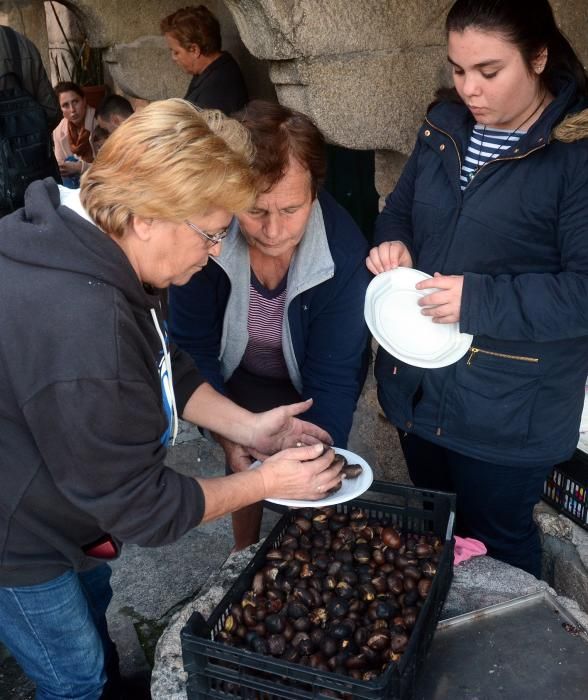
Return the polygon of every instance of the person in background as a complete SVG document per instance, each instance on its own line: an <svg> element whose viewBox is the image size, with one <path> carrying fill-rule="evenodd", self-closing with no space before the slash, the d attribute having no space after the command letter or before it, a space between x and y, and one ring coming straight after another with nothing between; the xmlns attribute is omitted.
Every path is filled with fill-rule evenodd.
<svg viewBox="0 0 588 700"><path fill-rule="evenodd" d="M311 400L256 415L232 403L204 380L188 355L169 342L157 290L185 283L219 253L233 214L252 205L255 194L249 166L251 147L246 129L220 112L201 112L183 99L155 102L131 117L111 135L82 179L80 190L67 190L49 179L34 182L27 192L26 207L0 220L0 462L0 542L0 638L37 687L37 699L95 700L113 696L118 678L116 650L108 634L105 614L111 597L109 560L117 556L123 542L153 547L173 542L195 526L268 497L315 499L340 482L339 467L332 467L331 437L325 431L296 416L310 408ZM217 478L191 478L165 466L167 448L177 433L179 416L243 445L265 460L259 469Z"/></svg>
<svg viewBox="0 0 588 700"><path fill-rule="evenodd" d="M95 109L88 105L82 88L74 82L61 82L56 85L54 89L58 98L63 117L53 133L55 154L65 186L74 188L79 187L79 176L87 170L94 158L91 142L91 135L96 124L95 119Z"/></svg>
<svg viewBox="0 0 588 700"><path fill-rule="evenodd" d="M60 117L59 105L46 73L38 50L29 39L9 27L0 25L0 101L2 105L0 113L0 218L23 205L25 188L34 180L49 177L59 178L59 170L53 153L51 134Z"/></svg>
<svg viewBox="0 0 588 700"><path fill-rule="evenodd" d="M338 447L345 448L367 369L368 333L363 314L364 296L370 277L364 263L369 246L349 214L321 189L325 171L324 137L311 120L305 115L278 104L253 100L236 118L249 130L255 151L252 167L256 182L257 198L252 206L240 213L221 254L188 284L169 288L169 328L177 344L190 353L209 383L248 410L261 411L283 403L313 396L314 404L305 416L329 432ZM258 540L262 509L259 503L233 515L235 543L237 550ZM254 456L247 447L223 436L216 436L226 455L228 470L238 473L248 469Z"/></svg>
<svg viewBox="0 0 588 700"><path fill-rule="evenodd" d="M222 50L220 25L216 17L203 5L181 8L166 17L160 23L161 31L169 48L172 59L181 69L192 76L185 99L202 108L217 108L229 115L244 107L248 100L247 90L240 68L230 53Z"/></svg>
<svg viewBox="0 0 588 700"><path fill-rule="evenodd" d="M375 369L380 401L390 421L398 427L411 478L418 487L457 491L458 532L483 541L491 555L540 577L542 549L532 514L552 466L570 457L576 447L588 365L588 78L579 58L558 28L548 0L456 0L447 17L448 55L455 88L430 107L411 156L376 225L376 245L366 263L375 275L399 266L414 267L435 276L415 286L428 293L420 299L423 314L436 323L459 323L459 330L474 336L471 349L458 363L438 369L422 369L407 365L379 348Z"/></svg>
<svg viewBox="0 0 588 700"><path fill-rule="evenodd" d="M96 156L100 149L104 144L106 140L110 135L108 131L99 126L96 126L93 131L91 139L92 148L95 156Z"/></svg>
<svg viewBox="0 0 588 700"><path fill-rule="evenodd" d="M15 31L18 48L19 56L15 56L11 49L7 31L9 28L0 25L0 91L10 85L6 74L18 72L22 75L23 87L41 106L46 114L48 127L51 131L56 127L62 116L58 100L51 85L38 50L28 38ZM18 59L18 66L15 64Z"/></svg>
<svg viewBox="0 0 588 700"><path fill-rule="evenodd" d="M126 119L132 115L134 111L130 102L124 96L114 94L106 96L96 110L95 116L98 126L109 134L121 125Z"/></svg>

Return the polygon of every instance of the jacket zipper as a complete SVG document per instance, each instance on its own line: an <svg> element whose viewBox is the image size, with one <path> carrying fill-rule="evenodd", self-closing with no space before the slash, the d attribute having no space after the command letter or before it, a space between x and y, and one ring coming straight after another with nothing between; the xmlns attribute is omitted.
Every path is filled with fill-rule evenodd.
<svg viewBox="0 0 588 700"><path fill-rule="evenodd" d="M519 156L512 156L500 158L500 157L487 161L478 168L477 169L469 181L467 187L472 183L475 178L481 171L485 167L493 163L510 161L522 159L535 152L544 148L546 144L542 144L542 145L530 150L523 154Z"/></svg>
<svg viewBox="0 0 588 700"><path fill-rule="evenodd" d="M472 361L476 354L481 353L502 358L533 363L539 362L539 358L534 358L523 356L518 356L479 349L472 346L470 349L470 354L467 361L467 366L471 365ZM461 175L462 169L462 162L459 148L454 138L447 132L435 125L426 117L425 121L430 127L443 134L453 143L458 160L459 167L458 172L458 180ZM479 173L481 169L490 163L500 161L517 160L522 159L534 152L545 147L545 143L521 155L495 159L487 162L479 168L474 177ZM439 425L434 432L438 436L442 436L442 429ZM469 186L474 178L467 184Z"/></svg>
<svg viewBox="0 0 588 700"><path fill-rule="evenodd" d="M471 346L469 355L466 363L469 367L477 354L483 354L504 359L533 363L539 363L539 358L509 354L487 350Z"/></svg>
<svg viewBox="0 0 588 700"><path fill-rule="evenodd" d="M468 184L468 187L476 176L483 168L492 163L523 159L529 155L545 147L548 144L544 143L530 150L523 154L518 156L511 156L502 158L498 158L488 161L479 167L470 180ZM456 142L452 136L447 132L435 125L426 118L425 121L430 127L443 134L451 140L455 148L458 157L459 167L459 175L461 175L462 165L459 149Z"/></svg>
<svg viewBox="0 0 588 700"><path fill-rule="evenodd" d="M455 148L458 159L459 164L458 177L461 173L462 167L462 163L459 149L457 143L449 133L441 129L433 124L425 117L425 121L430 127L443 134L451 140Z"/></svg>

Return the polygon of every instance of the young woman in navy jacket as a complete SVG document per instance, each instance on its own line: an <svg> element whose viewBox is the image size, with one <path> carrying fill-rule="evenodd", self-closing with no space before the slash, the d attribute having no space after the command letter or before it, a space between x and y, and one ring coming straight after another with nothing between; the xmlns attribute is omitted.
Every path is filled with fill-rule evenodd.
<svg viewBox="0 0 588 700"><path fill-rule="evenodd" d="M414 267L435 276L417 285L417 289L434 289L419 302L433 323L459 323L460 331L474 335L471 350L458 362L438 370L407 366L380 348L376 368L380 401L390 421L398 427L412 480L418 486L456 491L458 499L458 531L484 541L491 555L540 576L542 551L532 512L553 465L570 457L576 447L588 365L588 127L587 76L576 54L558 29L548 0L457 0L447 17L448 53L455 89L431 107L418 134L416 146L394 191L389 196L376 225L376 245L366 263L374 275L398 266Z"/></svg>

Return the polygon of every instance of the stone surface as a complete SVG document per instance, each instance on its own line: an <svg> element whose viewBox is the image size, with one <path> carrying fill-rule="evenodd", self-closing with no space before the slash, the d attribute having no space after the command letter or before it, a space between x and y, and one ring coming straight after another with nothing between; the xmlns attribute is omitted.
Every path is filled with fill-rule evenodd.
<svg viewBox="0 0 588 700"><path fill-rule="evenodd" d="M225 0L233 16L244 42L254 55L267 60L284 60L303 56L308 57L386 51L393 47L408 46L411 42L406 39L411 36L413 45L424 46L442 42L445 11L450 4L447 0L413 0L409 3L398 0L367 2L349 2L345 0L298 0L294 3L289 0Z"/></svg>
<svg viewBox="0 0 588 700"><path fill-rule="evenodd" d="M588 532L563 515L559 513L546 503L542 502L535 508L535 519L542 534L543 544L543 566L545 579L561 594L575 600L584 611L588 612Z"/></svg>
<svg viewBox="0 0 588 700"><path fill-rule="evenodd" d="M180 633L193 613L197 610L207 620L226 591L237 577L260 546L254 545L245 550L232 554L218 571L212 574L203 587L202 595L190 602L175 615L161 637L156 648L151 690L154 700L181 700L186 698L185 688L187 677L183 667Z"/></svg>
<svg viewBox="0 0 588 700"><path fill-rule="evenodd" d="M444 46L432 46L382 52L373 52L304 58L299 60L270 63L270 75L281 103L310 114L329 140L349 148L393 150L408 155L412 149L418 128L428 104L432 101L436 89L445 79Z"/></svg>
<svg viewBox="0 0 588 700"><path fill-rule="evenodd" d="M166 44L161 36L142 36L133 42L125 43L118 43L105 52L103 58L105 67L119 90L131 97L142 98L150 101L164 99L171 97L183 97L186 92L190 77L180 70L169 70L167 64L171 62ZM147 56L154 67L160 67L165 76L165 80L153 81L153 75L142 70Z"/></svg>
<svg viewBox="0 0 588 700"><path fill-rule="evenodd" d="M376 385L371 369L360 397L348 443L348 449L362 456L373 469L375 479L386 480L409 485L410 481L405 462L400 448L397 431L386 419L378 403Z"/></svg>
<svg viewBox="0 0 588 700"><path fill-rule="evenodd" d="M380 211L383 207L387 196L393 189L398 180L407 161L406 155L389 150L378 150L375 155L375 189L380 195ZM416 131L413 138L416 142Z"/></svg>
<svg viewBox="0 0 588 700"><path fill-rule="evenodd" d="M548 584L522 570L486 556L474 558L459 565L454 568L454 578L442 612L442 619L451 617L478 609L504 602L517 597L548 589Z"/></svg>

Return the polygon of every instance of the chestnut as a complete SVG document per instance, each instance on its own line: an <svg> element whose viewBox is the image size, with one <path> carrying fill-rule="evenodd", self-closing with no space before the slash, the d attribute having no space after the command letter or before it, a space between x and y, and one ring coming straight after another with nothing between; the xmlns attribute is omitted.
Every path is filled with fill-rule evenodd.
<svg viewBox="0 0 588 700"><path fill-rule="evenodd" d="M273 656L279 657L283 655L286 649L286 641L283 635L277 634L272 634L268 637L267 644L269 653Z"/></svg>
<svg viewBox="0 0 588 700"><path fill-rule="evenodd" d="M401 544L401 536L395 528L391 527L387 527L382 530L381 537L383 543L388 547L395 550L399 549Z"/></svg>

